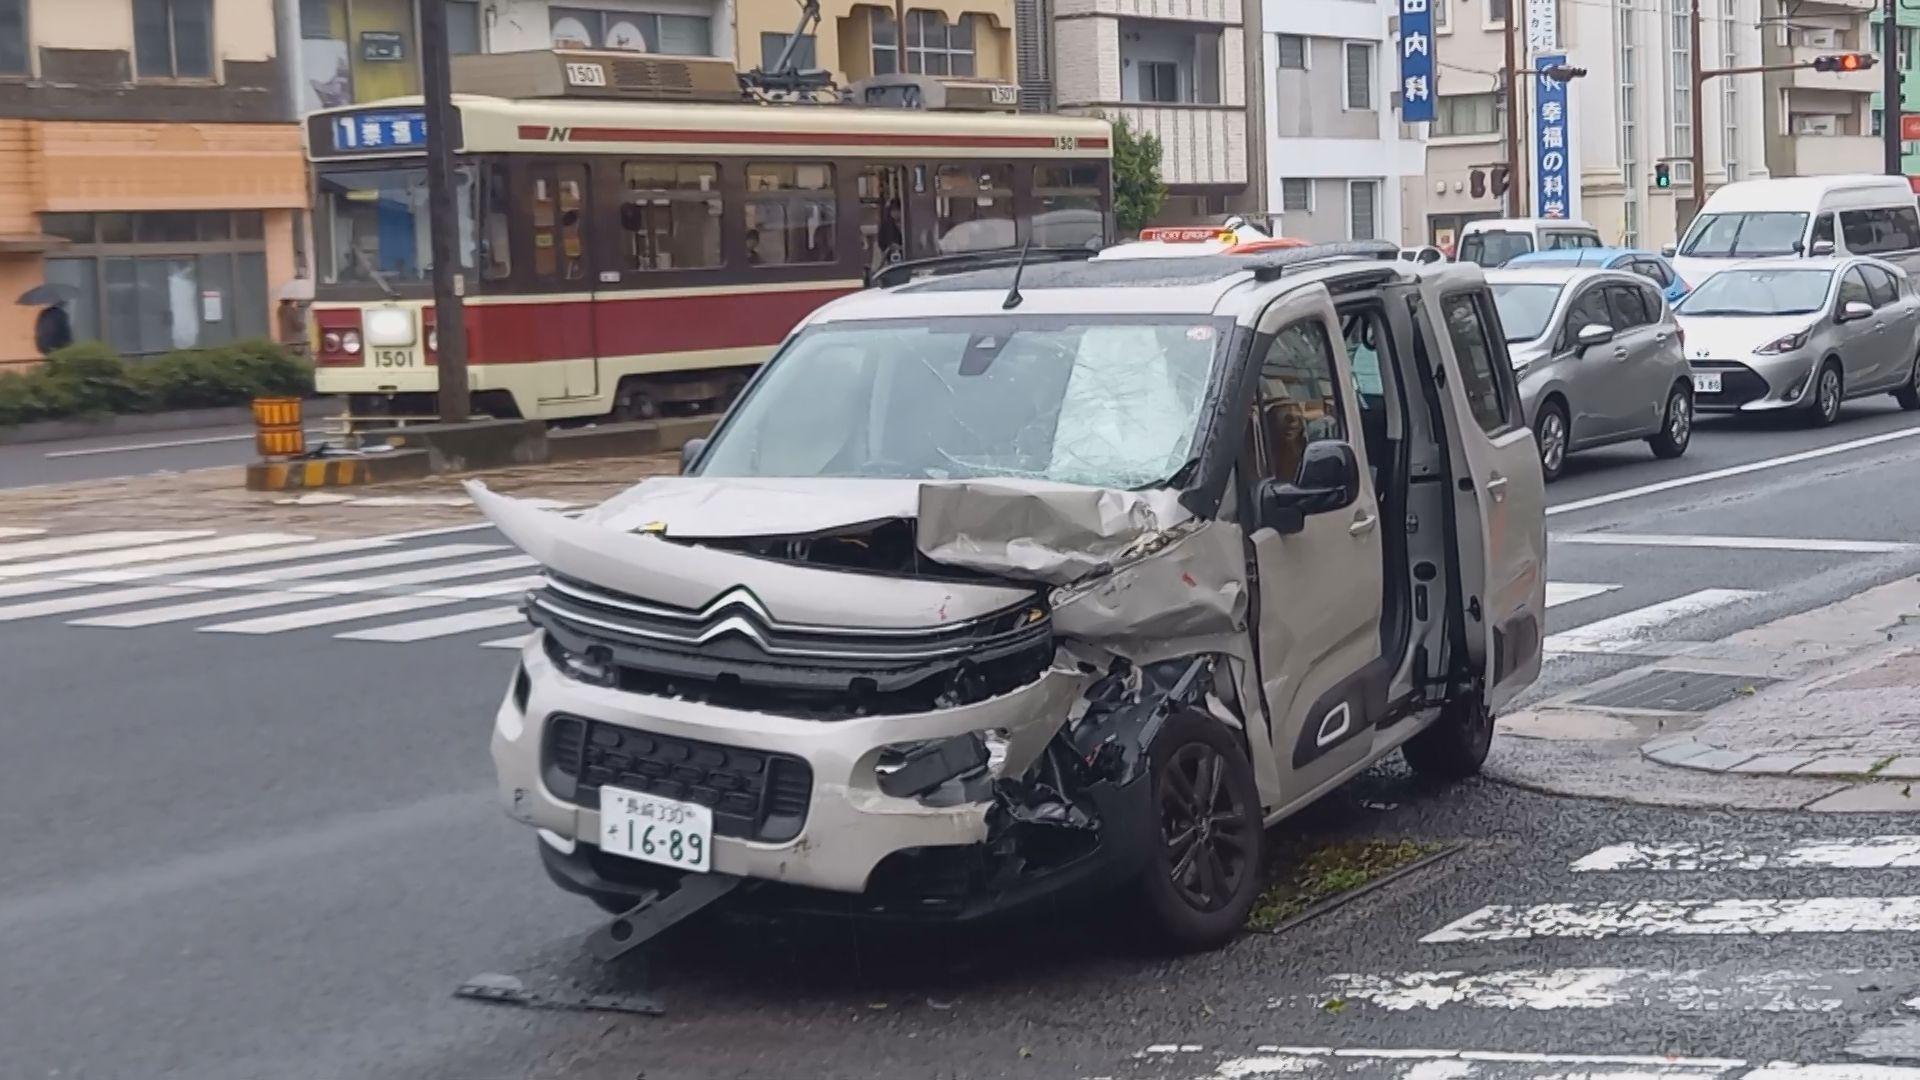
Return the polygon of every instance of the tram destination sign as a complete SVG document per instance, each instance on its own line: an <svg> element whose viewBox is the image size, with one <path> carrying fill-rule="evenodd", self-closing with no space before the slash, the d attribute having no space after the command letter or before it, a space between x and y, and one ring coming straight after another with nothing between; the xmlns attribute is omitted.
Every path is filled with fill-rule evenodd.
<svg viewBox="0 0 1920 1080"><path fill-rule="evenodd" d="M315 115L309 118L309 144L316 159L422 153L426 148L427 118L423 109L376 109Z"/></svg>

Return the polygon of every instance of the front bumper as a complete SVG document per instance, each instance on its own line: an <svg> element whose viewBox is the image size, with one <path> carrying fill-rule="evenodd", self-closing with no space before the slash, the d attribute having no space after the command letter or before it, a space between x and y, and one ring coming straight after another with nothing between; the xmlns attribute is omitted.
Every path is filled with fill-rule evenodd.
<svg viewBox="0 0 1920 1080"><path fill-rule="evenodd" d="M567 861L592 871L573 874L582 889L629 895L644 887L652 867L620 880L595 865L626 871L629 860L602 855L592 846L599 833L599 810L556 793L544 768L549 725L574 718L671 741L803 761L810 780L799 829L760 829L777 840L715 834L711 864L716 872L836 893L867 893L883 863L933 849L982 848L995 836L989 819L997 807L990 791L975 799L890 796L879 789L876 767L886 746L996 731L1005 753L993 767L995 778L1020 776L1042 755L1086 685L1084 676L1056 669L1009 693L970 705L921 713L817 720L746 711L589 685L560 674L536 633L521 654L524 676L499 707L491 747L503 798L512 817L553 835L547 849L575 848ZM1108 845L1117 822L1104 822L1097 830L1102 848ZM1090 790L1087 795L1098 805L1102 793Z"/></svg>
<svg viewBox="0 0 1920 1080"><path fill-rule="evenodd" d="M1819 357L1810 352L1798 352L1775 356L1747 356L1738 360L1696 359L1689 362L1692 374L1720 374L1723 388L1717 393L1695 392L1695 410L1702 413L1758 412L1793 408L1806 404L1812 393L1812 375Z"/></svg>

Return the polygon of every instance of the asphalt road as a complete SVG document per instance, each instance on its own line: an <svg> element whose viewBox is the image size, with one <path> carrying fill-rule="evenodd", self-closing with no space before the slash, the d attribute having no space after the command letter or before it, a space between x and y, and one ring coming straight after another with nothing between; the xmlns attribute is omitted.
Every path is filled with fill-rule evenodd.
<svg viewBox="0 0 1920 1080"><path fill-rule="evenodd" d="M578 945L597 913L544 881L532 837L494 807L486 745L493 710L511 672L510 653L477 645L508 630L407 641L341 640L376 619L255 633L209 633L190 619L116 628L70 625L93 611L0 618L0 656L8 666L0 709L0 819L10 823L0 877L0 1075L30 1077L552 1078L1258 1076L1296 1070L1247 1063L1264 1046L1451 1049L1835 1062L1859 1032L1893 1023L1920 990L1920 933L1880 932L1422 942L1483 905L1792 897L1920 896L1920 870L1773 869L1712 874L1573 874L1570 863L1608 844L1670 840L1758 850L1795 839L1920 832L1910 820L1665 811L1550 798L1483 783L1434 789L1384 767L1274 833L1288 841L1358 833L1463 842L1452 858L1281 936L1248 936L1217 955L1173 961L1140 955L1125 924L1102 910L1051 910L1013 928L901 935L805 923L699 926L650 957L601 968ZM1552 495L1553 581L1611 588L1553 608L1551 634L1710 588L1743 598L1674 618L1667 633L1707 640L1916 569L1912 551L1814 551L1808 540L1920 540L1920 506L1907 496L1920 454L1917 418L1877 403L1856 403L1832 430L1708 423L1682 462L1656 462L1638 445L1576 458ZM1337 987L1333 975L1433 971L1692 971L1715 991L1863 967L1876 973L1799 1010L1659 998L1607 1006L1386 1008ZM658 995L667 1016L523 1010L454 1000L454 986L479 972L513 973L534 989ZM1786 538L1798 546L1767 550L1565 543L1572 533ZM1899 432L1886 441L1649 493L1638 488ZM1551 661L1541 692L1611 671L1606 656ZM484 531L444 539L498 542Z"/></svg>
<svg viewBox="0 0 1920 1080"><path fill-rule="evenodd" d="M0 489L154 474L244 464L255 459L253 427L224 425L131 435L118 435L0 446ZM316 426L308 432L311 441L325 433Z"/></svg>

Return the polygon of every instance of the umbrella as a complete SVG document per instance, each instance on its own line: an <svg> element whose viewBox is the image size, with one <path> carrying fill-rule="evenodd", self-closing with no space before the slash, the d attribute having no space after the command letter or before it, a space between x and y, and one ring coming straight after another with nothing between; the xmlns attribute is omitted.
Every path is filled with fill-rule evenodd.
<svg viewBox="0 0 1920 1080"><path fill-rule="evenodd" d="M50 306L72 301L78 298L79 290L73 286L62 283L43 283L28 290L19 297L16 303L20 305L37 306Z"/></svg>

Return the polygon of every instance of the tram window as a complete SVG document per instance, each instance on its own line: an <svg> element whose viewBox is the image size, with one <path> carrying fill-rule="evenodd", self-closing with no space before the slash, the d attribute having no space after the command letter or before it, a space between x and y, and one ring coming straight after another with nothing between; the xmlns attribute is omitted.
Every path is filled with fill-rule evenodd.
<svg viewBox="0 0 1920 1080"><path fill-rule="evenodd" d="M937 173L936 208L939 251L946 253L1002 249L1016 246L1011 165L981 165L942 165Z"/></svg>
<svg viewBox="0 0 1920 1080"><path fill-rule="evenodd" d="M721 204L718 166L711 163L649 161L624 163L625 204L621 207L621 222L626 231L626 268L638 271L712 268L722 265L720 232Z"/></svg>
<svg viewBox="0 0 1920 1080"><path fill-rule="evenodd" d="M495 163L487 167L483 189L484 207L481 238L481 267L483 278L490 280L503 280L511 275L510 243L511 191L507 166L502 163Z"/></svg>
<svg viewBox="0 0 1920 1080"><path fill-rule="evenodd" d="M540 277L574 280L585 278L586 270L581 233L581 221L584 214L584 168L577 166L558 166L551 169L536 170L533 180L532 217L534 272Z"/></svg>
<svg viewBox="0 0 1920 1080"><path fill-rule="evenodd" d="M860 232L862 266L876 268L884 263L896 261L903 257L906 233L904 218L904 169L898 166L869 166L862 169L857 181L861 210Z"/></svg>
<svg viewBox="0 0 1920 1080"><path fill-rule="evenodd" d="M1043 247L1077 247L1104 241L1104 226L1102 169L1096 165L1041 165L1034 168L1034 192L1040 208L1032 221L1033 245Z"/></svg>
<svg viewBox="0 0 1920 1080"><path fill-rule="evenodd" d="M833 167L825 163L786 163L778 164L751 164L747 167L746 202L746 260L749 265L779 265L829 263L835 261L836 218Z"/></svg>

